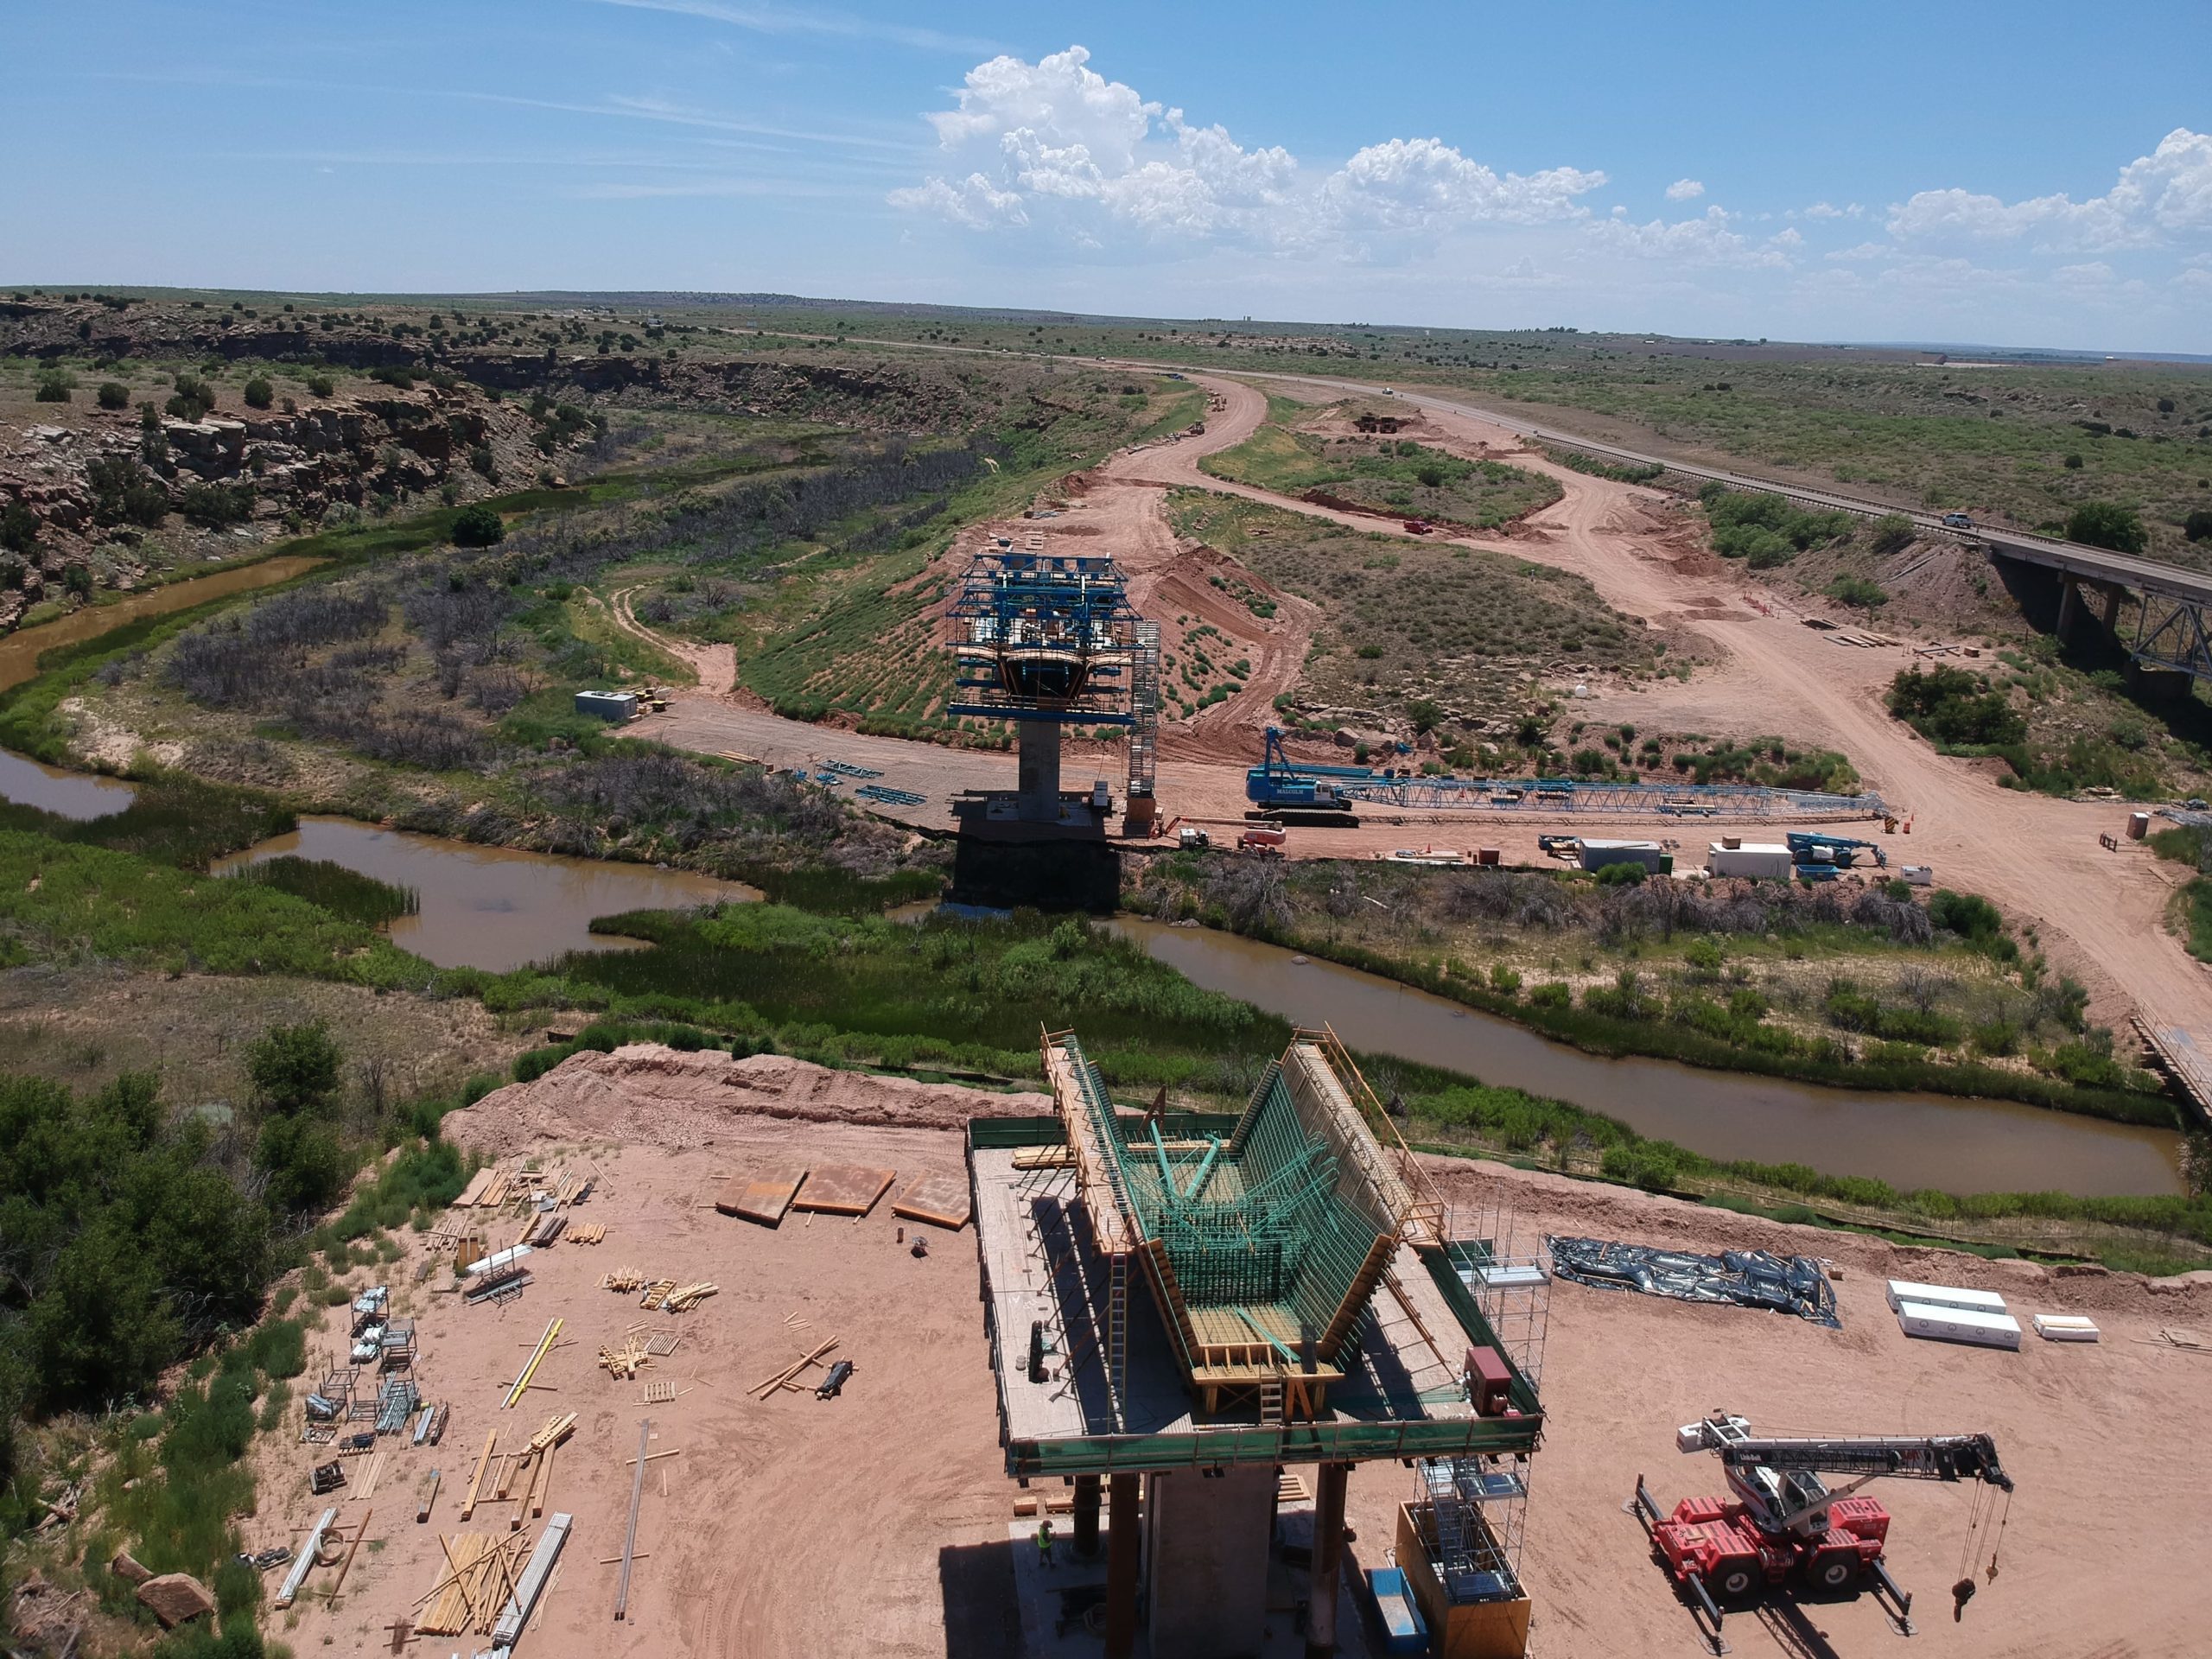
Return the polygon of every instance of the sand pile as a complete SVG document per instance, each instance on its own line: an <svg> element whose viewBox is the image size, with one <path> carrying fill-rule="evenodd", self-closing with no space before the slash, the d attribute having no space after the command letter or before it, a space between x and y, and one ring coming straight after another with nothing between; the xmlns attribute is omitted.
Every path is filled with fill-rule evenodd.
<svg viewBox="0 0 2212 1659"><path fill-rule="evenodd" d="M535 1143L602 1141L674 1150L713 1145L729 1135L734 1117L761 1116L893 1128L957 1131L973 1116L1050 1116L1052 1099L1042 1093L993 1094L975 1089L834 1070L778 1054L736 1059L721 1051L684 1052L642 1043L605 1053L589 1051L575 1054L534 1082L505 1086L447 1119L445 1134L461 1147L494 1158L523 1150Z"/></svg>

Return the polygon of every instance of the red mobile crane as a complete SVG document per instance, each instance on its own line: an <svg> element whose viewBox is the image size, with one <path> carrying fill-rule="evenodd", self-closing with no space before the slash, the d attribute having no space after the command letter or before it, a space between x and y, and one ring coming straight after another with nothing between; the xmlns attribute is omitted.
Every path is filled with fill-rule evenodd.
<svg viewBox="0 0 2212 1659"><path fill-rule="evenodd" d="M1911 1595L1898 1586L1883 1563L1890 1514L1877 1500L1850 1495L1872 1480L1886 1478L1980 1482L2012 1493L2014 1483L2001 1467L1993 1439L1986 1434L1858 1438L1758 1438L1742 1417L1718 1412L1676 1431L1678 1451L1715 1451L1721 1458L1732 1496L1684 1499L1664 1518L1640 1475L1631 1505L1676 1580L1689 1590L1692 1609L1713 1653L1722 1653L1720 1599L1740 1599L1798 1571L1812 1586L1840 1590L1863 1572L1872 1576L1875 1596L1909 1635ZM1954 1589L1961 1608L1973 1592L1970 1578ZM1835 1487L1824 1484L1822 1475L1849 1478Z"/></svg>

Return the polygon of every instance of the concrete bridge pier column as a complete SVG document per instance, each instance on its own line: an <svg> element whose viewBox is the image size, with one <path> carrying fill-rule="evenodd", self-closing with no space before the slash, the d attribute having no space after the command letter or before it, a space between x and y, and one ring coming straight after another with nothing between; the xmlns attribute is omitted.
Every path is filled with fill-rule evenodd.
<svg viewBox="0 0 2212 1659"><path fill-rule="evenodd" d="M2056 638L2063 644L2070 639L2081 607L2079 579L2069 573L2061 575L2062 594L2055 631Z"/></svg>
<svg viewBox="0 0 2212 1659"><path fill-rule="evenodd" d="M1078 1559L1095 1559L1100 1549L1102 1478L1096 1474L1075 1476L1073 1520L1073 1549Z"/></svg>
<svg viewBox="0 0 2212 1659"><path fill-rule="evenodd" d="M1310 1580L1306 1659L1333 1659L1338 1649L1337 1608L1342 1569L1346 1499L1350 1465L1340 1463L1323 1463L1317 1467L1316 1503Z"/></svg>
<svg viewBox="0 0 2212 1659"><path fill-rule="evenodd" d="M2117 623L2124 591L2119 584L2113 583L2099 584L2098 590L2104 602L2101 623L2107 635L2117 638Z"/></svg>
<svg viewBox="0 0 2212 1659"><path fill-rule="evenodd" d="M1018 794L1017 813L1023 821L1058 823L1060 814L1061 727L1058 721L1026 720L1016 721Z"/></svg>
<svg viewBox="0 0 2212 1659"><path fill-rule="evenodd" d="M1104 1659L1132 1659L1138 1627L1137 1596L1141 1538L1139 1510L1139 1478L1135 1472L1116 1472L1111 1477L1108 1516L1108 1571L1105 1606Z"/></svg>

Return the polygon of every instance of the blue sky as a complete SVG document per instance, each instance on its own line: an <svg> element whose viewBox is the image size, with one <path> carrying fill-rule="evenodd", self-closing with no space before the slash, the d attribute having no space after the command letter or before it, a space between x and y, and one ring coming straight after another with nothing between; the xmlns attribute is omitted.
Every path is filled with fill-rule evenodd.
<svg viewBox="0 0 2212 1659"><path fill-rule="evenodd" d="M0 280L385 291L560 288L749 290L1134 313L1854 339L2212 352L2212 4L1983 3L1409 5L817 6L729 0L378 0L378 4L0 2Z"/></svg>

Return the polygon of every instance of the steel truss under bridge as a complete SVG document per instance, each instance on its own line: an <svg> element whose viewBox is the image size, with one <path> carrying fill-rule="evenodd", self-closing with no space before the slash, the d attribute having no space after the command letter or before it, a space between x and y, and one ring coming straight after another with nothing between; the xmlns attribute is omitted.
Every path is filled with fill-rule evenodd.
<svg viewBox="0 0 2212 1659"><path fill-rule="evenodd" d="M2208 633L2202 606L2193 601L2145 591L2130 652L2139 664L2197 677L2212 675L2212 633Z"/></svg>

